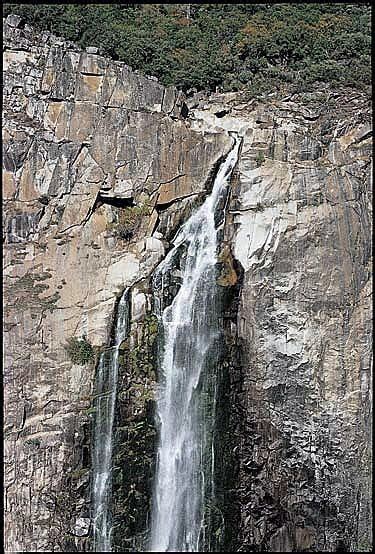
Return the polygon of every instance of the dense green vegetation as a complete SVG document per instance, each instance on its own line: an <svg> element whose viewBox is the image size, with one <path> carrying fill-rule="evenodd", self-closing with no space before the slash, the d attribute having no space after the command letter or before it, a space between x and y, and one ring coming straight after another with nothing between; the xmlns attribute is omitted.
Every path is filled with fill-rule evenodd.
<svg viewBox="0 0 375 554"><path fill-rule="evenodd" d="M82 337L82 340L75 337L70 337L66 342L64 346L69 358L74 364L83 365L87 364L94 359L94 350L91 344L87 341L86 337Z"/></svg>
<svg viewBox="0 0 375 554"><path fill-rule="evenodd" d="M370 14L370 3L343 4L339 3L305 3L249 4L56 4L5 4L4 14L15 13L23 16L26 22L44 30L49 30L83 46L100 46L102 53L124 61L135 69L158 77L163 84L173 84L186 90L191 88L228 91L245 89L255 92L278 90L308 90L324 81L334 86L342 85L363 88L371 83L370 54L371 43Z"/></svg>

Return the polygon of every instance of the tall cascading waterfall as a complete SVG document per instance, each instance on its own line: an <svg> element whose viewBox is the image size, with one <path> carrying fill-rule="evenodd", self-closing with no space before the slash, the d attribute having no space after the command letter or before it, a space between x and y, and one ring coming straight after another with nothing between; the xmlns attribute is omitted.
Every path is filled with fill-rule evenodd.
<svg viewBox="0 0 375 554"><path fill-rule="evenodd" d="M205 535L208 526L205 503L210 502L214 493L214 456L213 433L216 386L215 379L215 367L218 361L220 334L217 291L218 231L223 226L225 202L228 184L237 160L240 141L236 139L233 147L226 159L221 165L215 179L212 192L202 205L181 228L174 241L174 247L156 270L153 283L163 344L159 357L159 383L156 418L159 434L153 497L153 504L149 550L154 551L200 551L200 547L210 550L210 541ZM166 283L170 278L171 273L180 274L180 287L171 304L165 307Z"/></svg>
<svg viewBox="0 0 375 554"><path fill-rule="evenodd" d="M116 399L118 371L119 347L128 334L129 320L129 293L127 288L118 303L114 344L102 353L99 361L97 373L97 388L95 402L95 422L93 442L93 456L92 460L93 474L93 487L92 491L93 505L93 528L94 552L111 552L111 516L110 507L112 495L112 459L113 427Z"/></svg>

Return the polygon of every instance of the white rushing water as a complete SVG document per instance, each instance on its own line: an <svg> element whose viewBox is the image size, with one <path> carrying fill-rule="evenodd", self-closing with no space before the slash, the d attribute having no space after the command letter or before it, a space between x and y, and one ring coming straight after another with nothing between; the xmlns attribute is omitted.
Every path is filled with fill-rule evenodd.
<svg viewBox="0 0 375 554"><path fill-rule="evenodd" d="M95 415L95 422L93 452L93 524L94 552L111 552L111 519L110 506L112 494L111 476L112 472L112 459L113 425L115 410L118 369L119 347L121 343L127 336L129 316L128 290L125 290L118 305L114 345L102 353L98 364L97 383L97 395L94 406L96 410Z"/></svg>
<svg viewBox="0 0 375 554"><path fill-rule="evenodd" d="M149 547L151 551L199 551L201 545L207 541L204 503L207 498L207 490L213 496L213 462L212 421L216 398L208 398L215 395L216 384L207 378L211 367L215 362L215 352L220 335L216 288L218 243L216 222L219 210L224 202L227 185L238 157L239 141L236 140L233 148L220 167L214 182L212 193L183 226L174 241L174 246L157 270L154 277L154 287L159 290L159 316L163 337L163 348L160 356L159 385L157 404L157 422L159 426L159 439L155 477L150 542ZM163 310L163 286L171 272L175 271L181 271L181 285L171 304ZM212 481L208 488L207 479Z"/></svg>

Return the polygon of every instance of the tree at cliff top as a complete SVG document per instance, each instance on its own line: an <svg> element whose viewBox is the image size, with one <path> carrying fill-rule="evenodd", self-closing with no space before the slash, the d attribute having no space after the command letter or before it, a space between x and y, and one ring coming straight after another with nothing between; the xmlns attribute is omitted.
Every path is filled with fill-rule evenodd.
<svg viewBox="0 0 375 554"><path fill-rule="evenodd" d="M99 46L102 53L124 61L135 69L157 76L163 84L177 86L187 90L192 87L213 90L218 87L223 91L249 89L254 92L277 90L308 90L322 82L335 86L344 85L363 89L371 84L370 51L371 46L370 3L359 3L352 4L329 3L257 4L87 4L83 5L5 4L4 15L15 13L21 15L26 22L44 30L49 30L83 46Z"/></svg>

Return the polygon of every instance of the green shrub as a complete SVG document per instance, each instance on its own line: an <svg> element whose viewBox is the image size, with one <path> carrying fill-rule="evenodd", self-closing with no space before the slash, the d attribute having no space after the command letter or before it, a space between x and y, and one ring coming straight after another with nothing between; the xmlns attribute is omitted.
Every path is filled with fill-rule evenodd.
<svg viewBox="0 0 375 554"><path fill-rule="evenodd" d="M258 152L255 160L257 164L258 168L259 167L265 162L265 158L264 153L260 151L261 152Z"/></svg>
<svg viewBox="0 0 375 554"><path fill-rule="evenodd" d="M117 218L117 222L111 224L110 227L113 231L115 235L124 240L131 240L139 225L143 216L150 215L151 208L148 202L145 202L138 205L122 208L118 211Z"/></svg>
<svg viewBox="0 0 375 554"><path fill-rule="evenodd" d="M95 356L93 347L87 340L84 335L81 340L75 337L70 337L66 342L64 347L70 359L74 364L83 365L87 364L93 360Z"/></svg>

